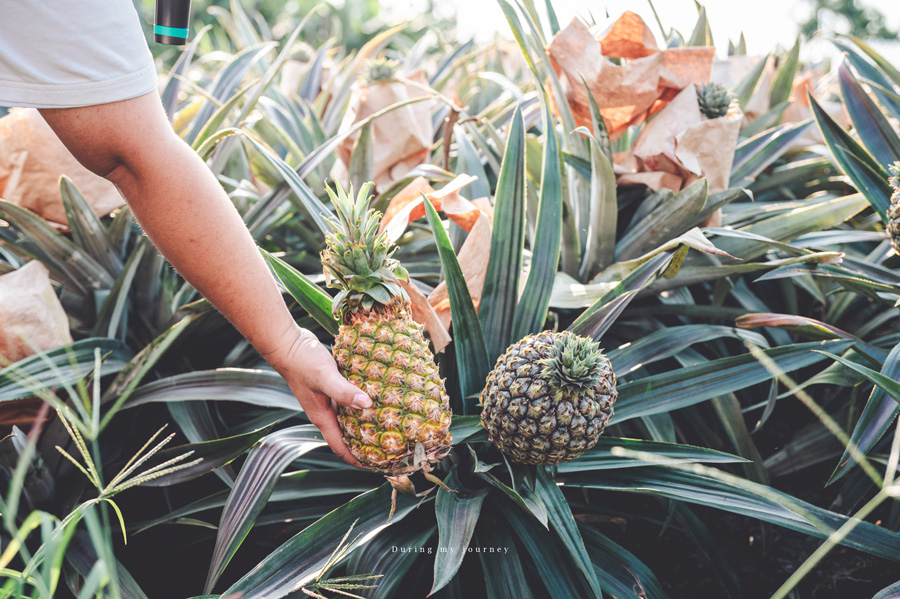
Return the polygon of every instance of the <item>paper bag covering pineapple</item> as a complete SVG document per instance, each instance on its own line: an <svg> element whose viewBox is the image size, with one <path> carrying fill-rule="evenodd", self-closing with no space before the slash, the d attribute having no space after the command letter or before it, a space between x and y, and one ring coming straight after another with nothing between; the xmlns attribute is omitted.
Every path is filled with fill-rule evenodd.
<svg viewBox="0 0 900 599"><path fill-rule="evenodd" d="M0 198L30 210L56 225L67 226L68 222L59 192L59 177L65 175L71 179L98 216L104 216L124 204L122 197L111 183L89 171L76 161L35 109L13 109L8 115L0 119Z"/></svg>
<svg viewBox="0 0 900 599"><path fill-rule="evenodd" d="M431 116L433 105L432 101L419 101L393 110L375 119L372 123L374 181L376 189L383 191L396 181L405 177L409 171L427 161L434 133ZM341 126L342 131L378 112L398 102L429 95L427 82L422 70L403 77L417 85L395 79L400 65L395 61L379 58L371 61L367 64L362 77L354 83L347 111ZM345 180L354 144L358 136L358 132L346 138L337 150L339 161L335 173L337 180Z"/></svg>
<svg viewBox="0 0 900 599"><path fill-rule="evenodd" d="M0 276L0 371L9 363L21 360L38 351L47 350L72 343L67 317L51 285L47 269L39 261L31 261L18 269ZM41 401L35 398L0 403L0 435L8 434L12 426L27 428L33 423L39 412Z"/></svg>
<svg viewBox="0 0 900 599"><path fill-rule="evenodd" d="M616 140L629 126L639 124L661 109L689 84L700 84L709 81L715 49L711 47L698 47L659 49L651 32L642 19L634 13L626 12L605 31L595 27L589 28L577 18L556 35L548 47L547 52L557 72L577 125L591 128L590 102L582 78L587 84L597 104L611 139ZM617 65L609 58L622 59Z"/></svg>

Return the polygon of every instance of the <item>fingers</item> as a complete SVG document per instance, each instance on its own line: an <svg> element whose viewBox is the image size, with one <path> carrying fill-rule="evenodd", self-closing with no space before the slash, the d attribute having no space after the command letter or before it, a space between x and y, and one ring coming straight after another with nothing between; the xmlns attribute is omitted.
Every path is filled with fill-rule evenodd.
<svg viewBox="0 0 900 599"><path fill-rule="evenodd" d="M308 412L307 415L312 423L319 429L332 451L343 459L349 464L362 469L362 466L349 449L344 441L340 427L336 419L336 413L329 407L321 411Z"/></svg>
<svg viewBox="0 0 900 599"><path fill-rule="evenodd" d="M339 372L335 366L334 368L326 369L321 374L321 379L318 383L318 387L321 392L334 400L337 404L356 409L367 408L372 406L372 399L357 387L345 379Z"/></svg>

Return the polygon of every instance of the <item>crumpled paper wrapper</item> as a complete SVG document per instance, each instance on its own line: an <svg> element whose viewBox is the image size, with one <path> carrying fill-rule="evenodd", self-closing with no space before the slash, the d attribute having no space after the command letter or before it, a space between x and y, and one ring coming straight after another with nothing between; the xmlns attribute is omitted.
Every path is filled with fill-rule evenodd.
<svg viewBox="0 0 900 599"><path fill-rule="evenodd" d="M59 192L59 177L66 174L72 180L99 217L103 217L124 204L122 197L111 183L87 170L72 156L35 109L13 109L8 115L0 119L0 197L10 202L33 211L47 220L58 225L67 226L68 222Z"/></svg>
<svg viewBox="0 0 900 599"><path fill-rule="evenodd" d="M375 188L383 190L406 175L409 171L425 162L431 149L434 133L431 117L433 101L419 101L394 110L372 121L374 178ZM353 85L349 106L340 129L345 130L375 113L399 102L428 95L425 90L401 81L376 82L372 84L358 79ZM346 179L353 147L358 135L358 131L345 139L336 150L340 161L336 174L338 179ZM419 71L405 78L427 87L424 73Z"/></svg>
<svg viewBox="0 0 900 599"><path fill-rule="evenodd" d="M710 120L699 111L696 88L690 83L682 92L642 129L629 154L616 156L619 185L643 184L655 190L665 187L677 192L703 177L707 179L710 194L728 188L734 153L743 117L741 112L735 105L726 116Z"/></svg>
<svg viewBox="0 0 900 599"><path fill-rule="evenodd" d="M476 179L468 175L460 175L436 192L423 177L418 177L391 199L381 223L381 228L394 241L400 237L410 223L425 216L425 208L421 194L425 194L436 210L442 211L455 223L469 233L457 256L474 305L478 308L489 261L491 240L491 208L487 198L471 201L459 195L459 191ZM451 322L450 304L445 281L441 283L427 296L411 282L401 282L410 296L413 318L425 326L429 333L436 352L442 351L451 341L449 330Z"/></svg>
<svg viewBox="0 0 900 599"><path fill-rule="evenodd" d="M596 27L590 29L576 18L553 38L547 49L578 126L592 127L589 99L581 79L583 75L595 99L611 139L616 140L629 126L641 123L650 115L659 111L690 83L698 84L709 81L715 49L711 47L659 49L652 34L640 17L628 11L603 32ZM625 59L621 65L615 64L606 57Z"/></svg>
<svg viewBox="0 0 900 599"><path fill-rule="evenodd" d="M0 369L6 361L16 362L35 353L29 342L42 351L72 343L67 316L51 285L48 271L44 265L37 261L31 261L16 270L0 277Z"/></svg>

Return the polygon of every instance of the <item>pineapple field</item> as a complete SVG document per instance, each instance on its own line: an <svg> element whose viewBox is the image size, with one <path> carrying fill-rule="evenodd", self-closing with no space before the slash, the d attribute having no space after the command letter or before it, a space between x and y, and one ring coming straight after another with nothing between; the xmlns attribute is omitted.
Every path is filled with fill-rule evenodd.
<svg viewBox="0 0 900 599"><path fill-rule="evenodd" d="M196 2L191 39L185 47L154 47L161 100L176 133L207 165L235 205L306 339L293 358L305 361L311 347L327 346L341 374L372 401L331 407L349 453L336 456L287 383L212 305L159 254L113 186L79 166L33 109L11 109L0 127L0 598L241 599L316 598L465 599L900 598L900 68L861 36L823 31L816 36L837 58L805 60L804 39L762 55L748 54L746 40L721 40L701 4L692 30L671 29L648 2L635 12L562 20L551 1L495 0L506 19L508 41L469 42L437 14L388 24L373 18L371 2L313 5Z"/></svg>

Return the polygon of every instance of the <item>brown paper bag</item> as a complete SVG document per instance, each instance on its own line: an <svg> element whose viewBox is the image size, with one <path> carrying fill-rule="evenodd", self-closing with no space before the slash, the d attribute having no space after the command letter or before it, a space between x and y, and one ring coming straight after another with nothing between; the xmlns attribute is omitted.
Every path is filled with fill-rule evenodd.
<svg viewBox="0 0 900 599"><path fill-rule="evenodd" d="M743 116L735 104L726 116L708 120L699 110L696 91L693 85L689 85L649 123L642 130L631 151L632 160L622 156L618 159L620 175L618 181L619 185L642 183L656 190L663 186L677 192L703 176L707 179L710 193L721 191L728 187L736 144Z"/></svg>
<svg viewBox="0 0 900 599"><path fill-rule="evenodd" d="M31 261L17 270L0 277L0 364L18 361L34 353L31 344L41 351L51 349L72 343L67 316L51 285L47 269L39 261Z"/></svg>
<svg viewBox="0 0 900 599"><path fill-rule="evenodd" d="M64 225L68 223L59 192L59 179L62 174L70 177L98 216L104 216L124 204L122 197L111 183L87 170L76 161L35 109L13 109L8 115L0 119L0 197L34 212L53 223Z"/></svg>
<svg viewBox="0 0 900 599"><path fill-rule="evenodd" d="M489 203L478 200L470 201L459 195L459 191L476 179L468 175L460 175L436 192L424 178L418 177L391 199L381 223L381 230L386 231L391 239L396 240L402 235L409 223L425 216L425 208L422 197L423 193L436 209L445 213L453 221L469 233L457 257L474 304L477 310L482 292L489 260L491 240L491 214ZM445 282L441 282L427 297L413 283L404 285L411 299L413 316L416 321L424 325L428 331L436 352L442 351L451 340L448 330L451 323L450 304Z"/></svg>
<svg viewBox="0 0 900 599"><path fill-rule="evenodd" d="M575 118L577 125L591 127L590 103L582 79L586 81L602 115L611 139L616 140L629 126L641 123L650 115L660 110L690 83L700 84L709 80L715 49L710 47L666 49L659 50L651 33L639 16L626 11L608 30L590 29L576 18L553 38L547 49ZM625 59L621 65L613 64L606 56Z"/></svg>
<svg viewBox="0 0 900 599"><path fill-rule="evenodd" d="M433 101L419 101L394 110L374 120L372 124L374 177L375 188L383 190L406 175L409 171L425 162L431 149L434 132L431 117ZM371 84L358 79L354 84L347 112L340 129L344 130L377 112L399 102L428 95L427 91L413 85L399 81L376 82ZM345 172L349 167L353 146L358 136L358 132L346 138L336 151ZM427 87L424 73L419 71L406 78Z"/></svg>

